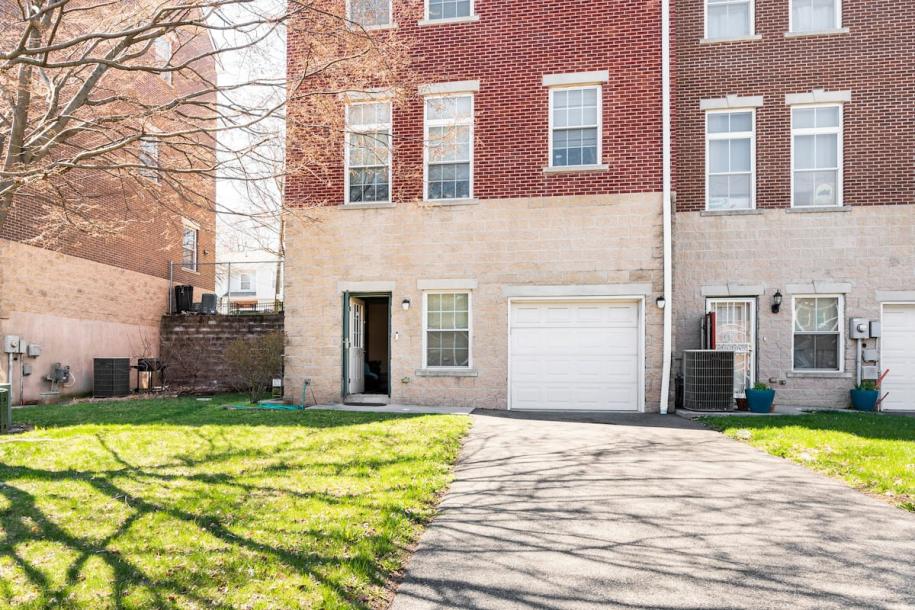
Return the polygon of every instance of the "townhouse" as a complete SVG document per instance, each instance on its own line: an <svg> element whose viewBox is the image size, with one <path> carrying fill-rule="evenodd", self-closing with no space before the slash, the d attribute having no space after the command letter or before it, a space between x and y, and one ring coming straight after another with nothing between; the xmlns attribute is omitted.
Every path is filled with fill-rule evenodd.
<svg viewBox="0 0 915 610"><path fill-rule="evenodd" d="M836 0L700 0L676 3L676 207L674 239L676 352L702 346L704 314L714 312L718 347L737 351L736 394L759 381L774 386L780 404L845 407L858 374L858 334L866 365L888 372L883 386L886 409L915 409L915 61L915 2ZM869 325L861 332L848 326L851 318L882 323L882 329Z"/></svg>

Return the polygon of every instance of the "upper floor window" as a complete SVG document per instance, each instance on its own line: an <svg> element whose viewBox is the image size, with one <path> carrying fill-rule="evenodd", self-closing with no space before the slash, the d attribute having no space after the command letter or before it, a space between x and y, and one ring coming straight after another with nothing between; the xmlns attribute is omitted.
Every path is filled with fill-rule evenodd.
<svg viewBox="0 0 915 610"><path fill-rule="evenodd" d="M182 267L187 270L194 271L198 271L198 244L199 228L189 221L185 221L183 226L182 243Z"/></svg>
<svg viewBox="0 0 915 610"><path fill-rule="evenodd" d="M347 4L349 20L367 29L383 27L388 26L392 24L392 4L391 0L348 0Z"/></svg>
<svg viewBox="0 0 915 610"><path fill-rule="evenodd" d="M474 97L468 94L427 97L425 101L426 200L468 199L472 197L473 185Z"/></svg>
<svg viewBox="0 0 915 610"><path fill-rule="evenodd" d="M706 0L706 15L705 38L710 39L726 39L754 35L754 0Z"/></svg>
<svg viewBox="0 0 915 610"><path fill-rule="evenodd" d="M797 207L842 206L842 105L816 106L796 107L792 109L792 206Z"/></svg>
<svg viewBox="0 0 915 610"><path fill-rule="evenodd" d="M253 272L241 272L239 278L239 290L245 292L249 292L253 290L254 280L254 276Z"/></svg>
<svg viewBox="0 0 915 610"><path fill-rule="evenodd" d="M755 175L755 113L751 110L741 111L708 112L706 134L706 207L710 210L749 209L754 207Z"/></svg>
<svg viewBox="0 0 915 610"><path fill-rule="evenodd" d="M576 88L555 88L550 90L550 167L560 167L595 166L601 162L601 87L596 85Z"/></svg>
<svg viewBox="0 0 915 610"><path fill-rule="evenodd" d="M391 202L391 103L387 101L350 104L346 110L346 199L346 203L368 203Z"/></svg>
<svg viewBox="0 0 915 610"><path fill-rule="evenodd" d="M430 21L445 20L468 18L472 16L474 8L473 4L473 0L426 0L426 19Z"/></svg>
<svg viewBox="0 0 915 610"><path fill-rule="evenodd" d="M172 55L173 51L171 41L165 36L161 36L155 39L153 46L157 64L161 67L168 67L172 59ZM160 73L160 77L169 84L172 84L173 74L172 70L167 70Z"/></svg>
<svg viewBox="0 0 915 610"><path fill-rule="evenodd" d="M791 0L791 20L790 31L795 32L816 32L836 30L841 28L841 0Z"/></svg>
<svg viewBox="0 0 915 610"><path fill-rule="evenodd" d="M138 162L142 166L139 171L140 175L153 181L158 183L159 177L159 143L158 138L151 136L144 136L139 142Z"/></svg>

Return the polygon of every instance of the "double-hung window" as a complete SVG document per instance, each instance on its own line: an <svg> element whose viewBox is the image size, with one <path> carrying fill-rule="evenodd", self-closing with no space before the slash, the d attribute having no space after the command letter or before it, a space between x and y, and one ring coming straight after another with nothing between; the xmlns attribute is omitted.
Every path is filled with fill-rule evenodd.
<svg viewBox="0 0 915 610"><path fill-rule="evenodd" d="M241 272L239 279L239 290L243 292L249 292L253 291L253 284L254 286L253 275L255 275L251 272Z"/></svg>
<svg viewBox="0 0 915 610"><path fill-rule="evenodd" d="M471 17L474 11L473 0L426 0L426 19L430 21L438 21L462 19Z"/></svg>
<svg viewBox="0 0 915 610"><path fill-rule="evenodd" d="M392 166L391 161L391 104L388 100L371 102L350 104L346 110L347 127L346 132L346 202L354 204L365 203L386 203L391 201Z"/></svg>
<svg viewBox="0 0 915 610"><path fill-rule="evenodd" d="M139 142L139 146L138 161L141 167L139 171L140 175L155 182L159 182L159 141L157 137L153 136L143 136Z"/></svg>
<svg viewBox="0 0 915 610"><path fill-rule="evenodd" d="M392 0L347 0L348 19L355 24L367 29L378 28L383 28L392 24Z"/></svg>
<svg viewBox="0 0 915 610"><path fill-rule="evenodd" d="M425 97L425 140L426 162L425 175L426 188L425 199L430 200L443 200L470 199L473 195L473 153L474 123L474 96L469 94L431 96Z"/></svg>
<svg viewBox="0 0 915 610"><path fill-rule="evenodd" d="M816 296L794 296L793 313L794 323L793 346L793 370L798 371L841 371L843 367L843 321L842 300L840 296Z"/></svg>
<svg viewBox="0 0 915 610"><path fill-rule="evenodd" d="M430 292L424 294L424 368L469 368L471 364L471 296L469 292Z"/></svg>
<svg viewBox="0 0 915 610"><path fill-rule="evenodd" d="M751 110L708 112L706 118L706 206L708 210L750 209L754 207L755 175L755 112Z"/></svg>
<svg viewBox="0 0 915 610"><path fill-rule="evenodd" d="M564 167L595 166L600 163L602 130L601 121L601 113L602 88L598 85L581 87L550 89L550 167Z"/></svg>
<svg viewBox="0 0 915 610"><path fill-rule="evenodd" d="M842 205L842 105L823 105L825 106L792 107L792 206L797 207L836 207Z"/></svg>
<svg viewBox="0 0 915 610"><path fill-rule="evenodd" d="M797 33L833 31L841 28L841 0L791 0L790 30Z"/></svg>
<svg viewBox="0 0 915 610"><path fill-rule="evenodd" d="M199 227L186 220L183 225L182 242L182 267L187 270L198 272L198 245Z"/></svg>
<svg viewBox="0 0 915 610"><path fill-rule="evenodd" d="M164 36L160 36L154 40L153 46L156 59L159 66L163 68L169 68L172 59L173 49L172 44L168 37ZM161 78L170 85L173 81L173 72L167 69L159 73Z"/></svg>
<svg viewBox="0 0 915 610"><path fill-rule="evenodd" d="M727 39L754 35L754 0L706 0L705 39Z"/></svg>

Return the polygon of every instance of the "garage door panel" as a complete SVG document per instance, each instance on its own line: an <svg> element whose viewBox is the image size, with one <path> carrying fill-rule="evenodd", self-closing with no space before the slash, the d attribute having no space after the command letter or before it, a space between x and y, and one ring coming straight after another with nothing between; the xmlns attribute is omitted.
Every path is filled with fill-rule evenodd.
<svg viewBox="0 0 915 610"><path fill-rule="evenodd" d="M902 305L885 305L883 311L883 335L881 339L882 367L889 372L881 387L882 391L887 395L883 405L884 410L915 410L915 304L906 304Z"/></svg>

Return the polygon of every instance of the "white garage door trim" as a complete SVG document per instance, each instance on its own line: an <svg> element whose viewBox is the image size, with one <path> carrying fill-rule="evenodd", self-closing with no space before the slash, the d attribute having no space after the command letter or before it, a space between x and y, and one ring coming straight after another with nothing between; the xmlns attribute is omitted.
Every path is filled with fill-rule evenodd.
<svg viewBox="0 0 915 610"><path fill-rule="evenodd" d="M512 411L512 342L511 337L513 304L522 302L625 302L637 304L638 308L638 386L637 411L618 411L622 413L645 412L645 382L646 368L645 345L645 295L636 295L616 296L612 295L600 296L588 296L524 297L512 297L507 300L507 320L506 339L508 348L507 355L507 401L508 409Z"/></svg>
<svg viewBox="0 0 915 610"><path fill-rule="evenodd" d="M881 311L880 309L881 323L882 335L879 342L880 350L880 359L881 367L883 367L885 362L884 347L886 332L885 308L888 306L901 306L915 308L915 301L903 300L899 301L891 301L881 302ZM897 410L901 411L912 410L910 409L884 409L888 412L896 411ZM893 374L891 369L890 375Z"/></svg>

